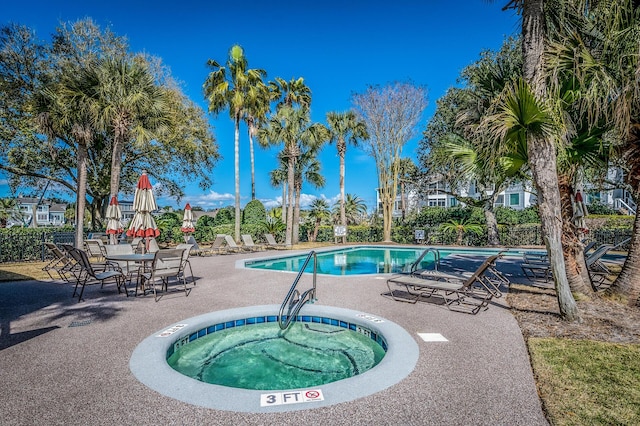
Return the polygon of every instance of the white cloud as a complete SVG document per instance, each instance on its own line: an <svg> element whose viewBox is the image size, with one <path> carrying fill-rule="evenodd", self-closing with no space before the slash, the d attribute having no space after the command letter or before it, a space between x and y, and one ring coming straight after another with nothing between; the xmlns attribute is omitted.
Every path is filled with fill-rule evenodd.
<svg viewBox="0 0 640 426"><path fill-rule="evenodd" d="M193 206L201 207L205 209L217 208L222 207L229 204L229 202L233 202L235 198L234 194L228 193L218 193L214 191L210 191L209 193L200 195L190 196L186 196L182 199L188 202Z"/></svg>

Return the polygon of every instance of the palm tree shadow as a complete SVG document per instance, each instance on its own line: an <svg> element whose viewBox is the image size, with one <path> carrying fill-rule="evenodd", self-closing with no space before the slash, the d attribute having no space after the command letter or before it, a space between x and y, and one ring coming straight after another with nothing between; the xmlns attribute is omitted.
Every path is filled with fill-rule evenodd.
<svg viewBox="0 0 640 426"><path fill-rule="evenodd" d="M51 326L53 327L48 327L21 332L17 333L9 334L2 333L0 336L0 351L26 341L44 334L61 327L57 326Z"/></svg>

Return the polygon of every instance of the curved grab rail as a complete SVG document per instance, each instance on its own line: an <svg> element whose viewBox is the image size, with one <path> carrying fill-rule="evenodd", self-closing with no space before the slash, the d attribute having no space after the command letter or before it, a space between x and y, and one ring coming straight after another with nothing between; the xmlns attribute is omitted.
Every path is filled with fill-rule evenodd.
<svg viewBox="0 0 640 426"><path fill-rule="evenodd" d="M315 301L317 264L317 255L315 251L311 251L307 256L279 310L278 321L279 326L282 330L286 330L292 321L297 315L305 303ZM296 288L311 258L313 258L313 287L305 291L301 294ZM284 311L288 304L287 317L286 321L283 321Z"/></svg>
<svg viewBox="0 0 640 426"><path fill-rule="evenodd" d="M415 272L423 259L426 255L430 252L434 253L434 270L438 270L438 268L440 261L440 254L438 249L432 248L426 248L423 252L414 263L410 264L409 273Z"/></svg>

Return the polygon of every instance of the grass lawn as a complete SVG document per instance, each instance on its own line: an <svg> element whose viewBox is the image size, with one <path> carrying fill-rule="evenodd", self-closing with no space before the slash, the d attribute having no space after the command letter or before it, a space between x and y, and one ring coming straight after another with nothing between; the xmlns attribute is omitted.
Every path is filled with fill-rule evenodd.
<svg viewBox="0 0 640 426"><path fill-rule="evenodd" d="M640 425L640 344L616 344L593 341L552 338L529 338L528 343L538 388L547 414L552 425Z"/></svg>
<svg viewBox="0 0 640 426"><path fill-rule="evenodd" d="M41 269L49 262L14 262L12 263L0 263L0 282L12 281L35 280L50 280L49 275Z"/></svg>

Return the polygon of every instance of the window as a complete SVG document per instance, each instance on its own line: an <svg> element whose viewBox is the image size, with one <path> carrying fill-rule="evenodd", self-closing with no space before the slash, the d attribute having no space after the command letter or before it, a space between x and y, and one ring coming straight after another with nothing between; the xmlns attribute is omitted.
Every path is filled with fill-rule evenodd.
<svg viewBox="0 0 640 426"><path fill-rule="evenodd" d="M446 207L446 199L444 198L437 198L433 199L429 199L429 201L428 205L431 207Z"/></svg>
<svg viewBox="0 0 640 426"><path fill-rule="evenodd" d="M453 207L457 206L458 205L458 201L457 199L452 197L451 199L450 197L450 206Z"/></svg>
<svg viewBox="0 0 640 426"><path fill-rule="evenodd" d="M500 194L502 195L498 195L496 201L495 200L495 205L504 205L504 195Z"/></svg>
<svg viewBox="0 0 640 426"><path fill-rule="evenodd" d="M518 193L514 193L509 195L509 205L511 206L515 206L520 205L520 198Z"/></svg>

